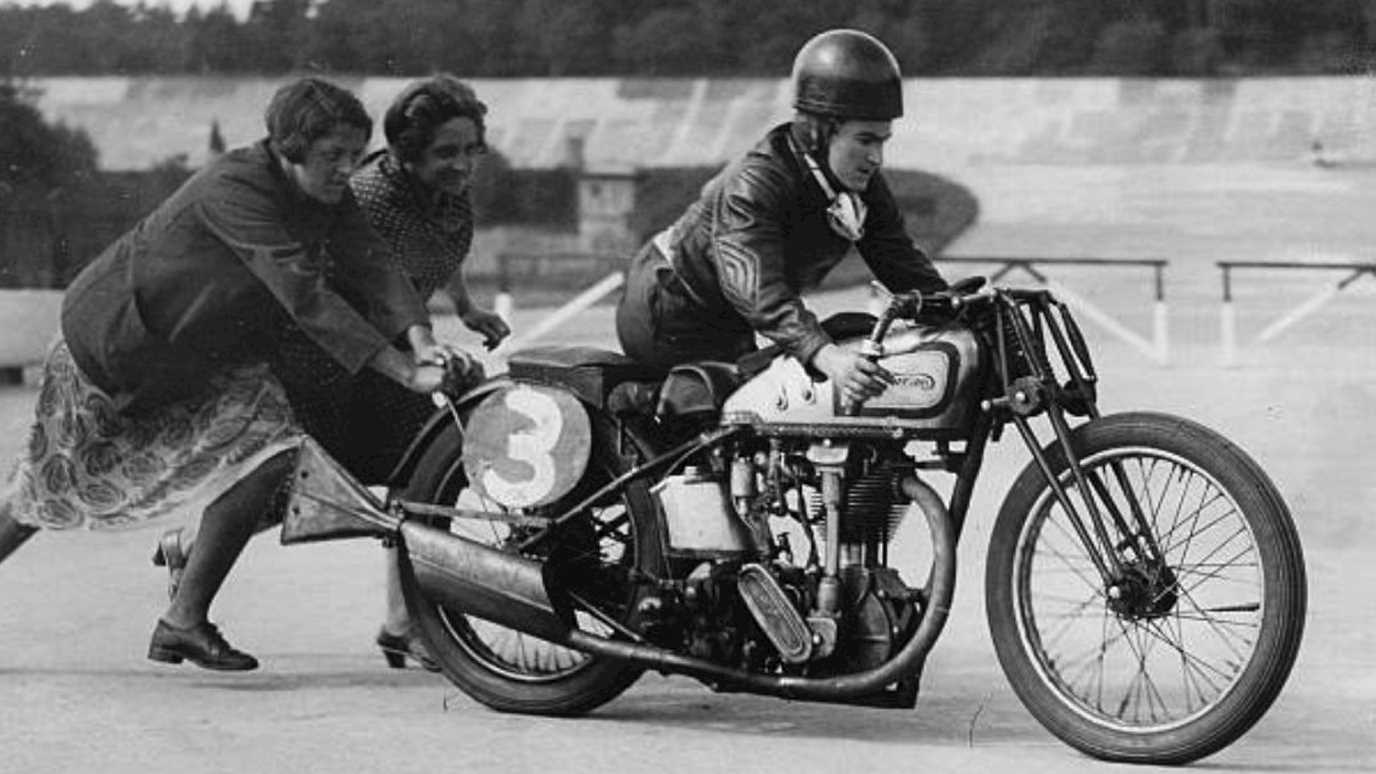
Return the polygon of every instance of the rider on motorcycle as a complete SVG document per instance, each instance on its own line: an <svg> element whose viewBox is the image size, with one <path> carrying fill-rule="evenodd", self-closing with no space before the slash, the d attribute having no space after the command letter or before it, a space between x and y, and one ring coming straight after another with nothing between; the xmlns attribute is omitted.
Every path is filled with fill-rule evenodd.
<svg viewBox="0 0 1376 774"><path fill-rule="evenodd" d="M792 67L795 118L770 130L756 146L706 184L699 197L673 225L653 237L633 259L617 315L617 335L626 355L661 369L696 360L734 360L756 349L756 332L833 381L843 399L858 400L881 393L892 378L883 368L856 352L838 348L800 298L801 291L816 286L853 245L879 280L893 291L946 289L947 285L928 258L910 239L893 195L880 172L885 142L891 137L891 122L902 115L902 80L896 59L883 43L859 30L835 29L816 35L801 48Z"/></svg>

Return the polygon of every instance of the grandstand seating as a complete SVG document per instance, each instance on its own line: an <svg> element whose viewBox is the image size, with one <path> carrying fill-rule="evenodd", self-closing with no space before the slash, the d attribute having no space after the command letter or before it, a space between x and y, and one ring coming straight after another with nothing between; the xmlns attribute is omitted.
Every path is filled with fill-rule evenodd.
<svg viewBox="0 0 1376 774"><path fill-rule="evenodd" d="M941 171L983 164L1044 165L1202 164L1294 161L1305 158L1315 139L1339 158L1376 161L1376 79L1356 76L1230 80L1066 79L916 79L905 82L908 114L891 148L890 165ZM769 79L561 79L475 80L474 86L491 107L492 142L518 167L550 167L563 161L567 136L583 137L588 163L645 166L690 166L722 162L752 143L763 124L788 116L788 81ZM278 80L254 78L135 77L33 79L44 114L86 130L96 143L106 169L138 169L182 153L193 166L204 160L212 120L231 145L250 142L262 134L262 109ZM394 78L342 78L339 82L355 90L377 116L406 81Z"/></svg>

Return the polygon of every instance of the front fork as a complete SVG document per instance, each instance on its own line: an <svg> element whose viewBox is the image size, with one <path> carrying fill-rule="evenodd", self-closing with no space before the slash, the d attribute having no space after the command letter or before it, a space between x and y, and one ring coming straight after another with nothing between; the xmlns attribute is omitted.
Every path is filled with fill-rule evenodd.
<svg viewBox="0 0 1376 774"><path fill-rule="evenodd" d="M1129 573L1123 558L1132 550L1138 567L1149 567L1167 573L1166 563L1150 522L1121 462L1112 459L1106 466L1124 496L1130 513L1124 514L1112 497L1108 484L1098 472L1086 471L1072 442L1072 430L1065 416L1068 405L1092 421L1101 417L1093 394L1097 378L1083 336L1063 303L1053 301L1048 293L1034 293L1016 300L1003 296L1000 317L1008 324L998 326L996 339L1003 366L1005 396L986 402L985 409L1006 411L1006 418L1013 423L1098 572L1110 601L1116 599ZM1085 508L1077 508L1061 478L1057 476L1030 423L1030 418L1044 409L1076 490ZM1044 340L1049 336L1070 380L1061 387L1045 355ZM1014 379L1009 376L1012 359L1022 359L1029 376ZM1027 307L1033 320L1030 325L1020 308ZM1059 313L1059 320L1052 313L1053 306Z"/></svg>

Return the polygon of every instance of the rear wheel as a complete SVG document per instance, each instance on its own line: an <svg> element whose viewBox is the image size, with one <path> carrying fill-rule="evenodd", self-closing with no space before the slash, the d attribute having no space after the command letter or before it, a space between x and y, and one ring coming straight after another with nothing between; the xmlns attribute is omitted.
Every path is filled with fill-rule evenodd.
<svg viewBox="0 0 1376 774"><path fill-rule="evenodd" d="M1286 505L1268 477L1245 453L1217 434L1193 422L1158 414L1137 413L1104 417L1076 428L1072 438L1100 513L1117 513L1132 524L1134 500L1164 561L1136 548L1146 539L1108 525L1122 567L1117 577L1105 582L1038 466L1030 464L1013 486L999 514L986 566L987 615L998 657L1013 688L1029 711L1058 738L1090 755L1115 761L1180 764L1218 752L1252 727L1278 695L1296 658L1304 623L1307 587L1299 541ZM1076 512L1088 513L1062 454L1048 447L1052 467Z"/></svg>
<svg viewBox="0 0 1376 774"><path fill-rule="evenodd" d="M583 714L618 696L636 680L643 670L627 663L575 651L429 601L419 590L404 551L398 551L403 587L409 607L444 675L475 700L502 711L550 715ZM578 627L588 632L614 638L634 629L634 615L640 587L633 579L657 570L660 557L647 484L638 480L603 497L527 556L558 563L574 594ZM468 487L461 459L462 441L459 429L451 426L432 444L418 464L406 494L407 500L491 511L506 510ZM592 415L592 455L582 482L569 494L553 505L524 515L553 516L586 497L634 465L634 453L616 438L616 430L605 418ZM454 519L447 524L450 532L508 551L541 528L498 521Z"/></svg>

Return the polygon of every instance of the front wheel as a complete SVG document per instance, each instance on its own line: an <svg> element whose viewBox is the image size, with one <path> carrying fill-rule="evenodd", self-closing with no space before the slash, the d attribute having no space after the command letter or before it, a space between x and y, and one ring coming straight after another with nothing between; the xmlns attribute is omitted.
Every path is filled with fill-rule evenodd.
<svg viewBox="0 0 1376 774"><path fill-rule="evenodd" d="M1114 545L1115 568L1107 579L1088 553L1070 515L1035 462L1024 470L1006 497L996 523L986 565L987 616L1000 664L1016 693L1034 717L1062 741L1094 757L1123 762L1181 764L1213 754L1238 738L1256 723L1278 695L1297 656L1305 618L1306 581L1300 542L1286 505L1270 479L1245 452L1211 430L1183 419L1149 412L1107 416L1079 426L1071 441L1085 473L1085 484ZM1058 447L1045 449L1060 489L1091 532L1090 509Z"/></svg>

